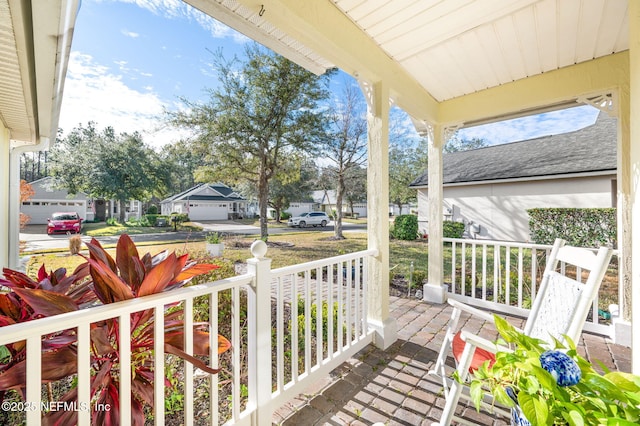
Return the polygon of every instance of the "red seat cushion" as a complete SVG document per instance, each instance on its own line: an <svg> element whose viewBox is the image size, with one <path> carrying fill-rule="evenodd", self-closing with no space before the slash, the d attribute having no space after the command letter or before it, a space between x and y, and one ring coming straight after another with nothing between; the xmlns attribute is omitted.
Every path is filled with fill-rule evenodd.
<svg viewBox="0 0 640 426"><path fill-rule="evenodd" d="M480 348L476 348L473 357L469 370L472 373L480 367L485 361L489 360L489 366L492 366L495 362L495 358L494 354L490 352ZM461 337L461 332L457 332L453 339L452 347L454 358L459 363L465 346L465 342Z"/></svg>

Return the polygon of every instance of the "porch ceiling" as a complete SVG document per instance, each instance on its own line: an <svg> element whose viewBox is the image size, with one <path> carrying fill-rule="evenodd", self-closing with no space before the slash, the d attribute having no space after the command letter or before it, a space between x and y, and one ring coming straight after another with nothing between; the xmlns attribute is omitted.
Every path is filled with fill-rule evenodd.
<svg viewBox="0 0 640 426"><path fill-rule="evenodd" d="M417 118L436 119L437 104L623 51L628 50L628 2L624 0L407 0L318 0L310 1L288 0L185 0L194 6L315 72L335 66L353 75L372 82L385 79L391 87L390 92L396 103Z"/></svg>
<svg viewBox="0 0 640 426"><path fill-rule="evenodd" d="M48 137L54 140L57 130L59 111L74 22L80 0L49 0L32 6L30 2L18 0L0 0L0 120L9 131L12 140L30 143L37 143L40 137Z"/></svg>

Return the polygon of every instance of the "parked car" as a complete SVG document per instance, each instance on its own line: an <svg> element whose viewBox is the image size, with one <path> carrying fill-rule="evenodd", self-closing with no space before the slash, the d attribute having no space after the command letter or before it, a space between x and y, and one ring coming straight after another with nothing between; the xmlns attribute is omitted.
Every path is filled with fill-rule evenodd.
<svg viewBox="0 0 640 426"><path fill-rule="evenodd" d="M82 225L82 220L76 212L58 212L52 214L52 218L48 219L47 232L50 235L57 232L68 233L80 233Z"/></svg>
<svg viewBox="0 0 640 426"><path fill-rule="evenodd" d="M329 223L330 219L328 215L324 212L307 212L302 214L299 216L293 217L288 220L288 226L297 227L305 227L311 225L315 227L318 226L324 227Z"/></svg>

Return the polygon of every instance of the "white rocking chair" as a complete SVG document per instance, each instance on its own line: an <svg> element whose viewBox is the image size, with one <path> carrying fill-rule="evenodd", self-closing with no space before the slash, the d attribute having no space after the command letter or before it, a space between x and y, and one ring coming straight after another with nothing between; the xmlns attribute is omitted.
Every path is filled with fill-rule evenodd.
<svg viewBox="0 0 640 426"><path fill-rule="evenodd" d="M562 342L565 335L577 342L589 311L597 294L612 254L612 249L602 247L595 253L589 249L565 246L565 241L557 238L548 258L546 268L524 329L525 334L550 342L555 338ZM450 299L453 309L444 340L434 368L430 373L442 379L446 401L439 425L448 426L454 418L459 424L474 424L464 419L454 416L456 408L469 372L475 370L497 350L496 344L459 328L458 323L463 311L483 320L494 323L494 316L489 313ZM452 351L457 365L456 369L461 382L451 379L451 368L446 368L445 364L447 357ZM563 274L568 269L575 271L578 278L583 270L589 271L586 281L582 283ZM572 264L575 268L566 268ZM507 416L508 412L500 413Z"/></svg>

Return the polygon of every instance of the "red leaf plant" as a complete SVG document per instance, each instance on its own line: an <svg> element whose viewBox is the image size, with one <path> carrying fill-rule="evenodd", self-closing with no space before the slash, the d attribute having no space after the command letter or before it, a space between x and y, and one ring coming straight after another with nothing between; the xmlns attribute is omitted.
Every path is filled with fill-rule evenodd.
<svg viewBox="0 0 640 426"><path fill-rule="evenodd" d="M86 244L90 253L86 263L82 264L68 277L64 268L47 274L44 265L40 268L36 282L23 273L3 268L5 280L0 278L0 285L10 288L10 292L0 293L0 327L77 310L101 304L107 304L164 292L184 286L194 277L209 272L219 266L210 264L198 264L188 260L188 255L177 256L173 253L162 252L153 256L147 253L140 259L136 246L127 234L118 239L115 259L105 251L96 239ZM119 425L119 320L115 318L90 324L92 424ZM144 425L144 405L154 407L153 385L154 373L153 353L154 347L154 327L156 320L153 308L130 314L131 334L131 415L133 425ZM75 330L71 329L42 337L42 382L56 381L77 374L77 342ZM8 389L16 389L25 397L26 369L26 341L19 341L5 346L4 356L0 360L0 402ZM216 374L219 370L210 368L201 360L184 352L184 332L183 311L174 305L164 314L165 353L173 354L212 374ZM193 355L209 355L209 333L207 323L195 323L193 333ZM50 425L77 424L77 412L73 410L47 412L42 421ZM225 337L218 335L218 354L226 352L232 346ZM77 400L77 389L73 388L60 401L71 404ZM108 404L109 410L95 410ZM167 379L164 385L172 386Z"/></svg>

